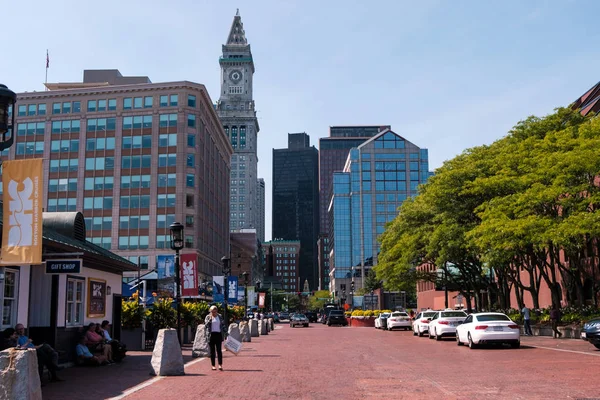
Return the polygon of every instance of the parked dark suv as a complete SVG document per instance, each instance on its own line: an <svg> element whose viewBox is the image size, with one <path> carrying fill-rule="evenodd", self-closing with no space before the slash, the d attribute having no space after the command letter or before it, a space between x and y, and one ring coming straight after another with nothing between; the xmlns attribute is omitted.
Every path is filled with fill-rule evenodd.
<svg viewBox="0 0 600 400"><path fill-rule="evenodd" d="M338 325L346 326L349 324L348 323L345 317L344 312L343 310L332 310L329 314L327 320L327 326Z"/></svg>
<svg viewBox="0 0 600 400"><path fill-rule="evenodd" d="M314 312L305 312L304 315L308 318L309 322L314 323L316 323L318 319L317 314Z"/></svg>

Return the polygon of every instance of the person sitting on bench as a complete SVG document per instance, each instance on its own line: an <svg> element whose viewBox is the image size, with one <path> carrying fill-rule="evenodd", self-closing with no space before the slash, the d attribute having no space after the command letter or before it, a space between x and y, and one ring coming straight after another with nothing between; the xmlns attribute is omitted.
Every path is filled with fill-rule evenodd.
<svg viewBox="0 0 600 400"><path fill-rule="evenodd" d="M115 363L112 359L112 349L111 345L107 344L103 336L97 333L96 332L96 323L90 323L85 334L86 342L88 347L93 351L102 351L103 355L110 364Z"/></svg>
<svg viewBox="0 0 600 400"><path fill-rule="evenodd" d="M32 340L27 337L24 333L24 325L19 323L15 326L15 330L18 336L17 343L18 347L24 349L26 348L35 349L37 354L40 377L42 377L44 365L50 371L51 377L51 381L56 382L62 381L62 379L58 377L56 373L60 368L58 365L58 354L51 346L46 343L37 346L32 343Z"/></svg>
<svg viewBox="0 0 600 400"><path fill-rule="evenodd" d="M99 331L97 333L101 334L105 339L112 347L112 354L113 360L117 362L121 362L123 358L125 358L127 350L125 345L121 343L117 340L112 339L109 332L110 327L110 323L108 320L104 320L99 327Z"/></svg>
<svg viewBox="0 0 600 400"><path fill-rule="evenodd" d="M81 335L79 339L78 345L76 347L77 360L80 364L85 365L96 366L108 364L108 361L105 356L101 355L94 356L90 351L86 344L86 335Z"/></svg>

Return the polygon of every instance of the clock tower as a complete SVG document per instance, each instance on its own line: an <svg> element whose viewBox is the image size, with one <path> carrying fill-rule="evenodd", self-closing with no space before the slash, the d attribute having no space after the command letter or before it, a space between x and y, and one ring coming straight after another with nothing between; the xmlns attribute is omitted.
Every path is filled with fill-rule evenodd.
<svg viewBox="0 0 600 400"><path fill-rule="evenodd" d="M234 150L231 161L230 231L238 231L242 229L257 229L257 239L264 241L264 221L259 221L264 213L264 204L258 191L257 162L257 136L259 129L253 97L253 76L255 69L250 46L247 41L241 18L238 11L233 20L226 43L222 47L222 55L219 60L221 68L221 87L220 94L216 109L224 129Z"/></svg>

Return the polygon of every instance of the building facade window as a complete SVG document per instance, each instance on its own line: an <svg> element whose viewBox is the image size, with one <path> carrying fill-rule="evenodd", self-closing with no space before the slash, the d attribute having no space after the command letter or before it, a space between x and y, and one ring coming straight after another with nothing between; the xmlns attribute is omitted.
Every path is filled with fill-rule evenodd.
<svg viewBox="0 0 600 400"><path fill-rule="evenodd" d="M79 164L78 163L78 159L63 159L59 160L50 160L49 172L77 172Z"/></svg>
<svg viewBox="0 0 600 400"><path fill-rule="evenodd" d="M121 189L125 189L149 188L151 183L151 175L127 175L125 176L121 176Z"/></svg>
<svg viewBox="0 0 600 400"><path fill-rule="evenodd" d="M51 141L51 153L68 152L79 152L79 139L73 139L71 140L55 140Z"/></svg>
<svg viewBox="0 0 600 400"><path fill-rule="evenodd" d="M196 106L196 96L192 95L188 95L188 107L191 107L195 108Z"/></svg>
<svg viewBox="0 0 600 400"><path fill-rule="evenodd" d="M59 199L48 199L48 203L47 210L49 212L57 212L76 211L76 198L63 198Z"/></svg>
<svg viewBox="0 0 600 400"><path fill-rule="evenodd" d="M67 282L66 305L67 303L66 316L66 325L71 326L76 326L83 325L83 321L84 311L83 307L84 303L84 288L85 280L72 278L68 277Z"/></svg>
<svg viewBox="0 0 600 400"><path fill-rule="evenodd" d="M110 176L101 176L97 177L86 177L84 181L84 190L112 190L114 186L114 177Z"/></svg>
<svg viewBox="0 0 600 400"><path fill-rule="evenodd" d="M105 150L115 150L115 137L109 137L107 138L86 138L86 151Z"/></svg>
<svg viewBox="0 0 600 400"><path fill-rule="evenodd" d="M3 296L3 307L0 312L2 316L2 323L1 325L3 329L10 327L14 327L18 322L17 321L18 294L19 288L18 281L19 283L19 271L6 268L4 269Z"/></svg>

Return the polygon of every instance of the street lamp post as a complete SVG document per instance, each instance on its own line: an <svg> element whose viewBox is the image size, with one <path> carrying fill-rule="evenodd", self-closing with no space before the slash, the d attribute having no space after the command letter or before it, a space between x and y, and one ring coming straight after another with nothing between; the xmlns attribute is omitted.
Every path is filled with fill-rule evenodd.
<svg viewBox="0 0 600 400"><path fill-rule="evenodd" d="M180 222L175 222L170 225L171 241L171 249L175 250L176 254L175 261L176 299L177 319L177 334L180 345L181 345L180 318L180 302L181 298L180 275L180 262L179 251L184 248L183 235L184 226Z"/></svg>
<svg viewBox="0 0 600 400"><path fill-rule="evenodd" d="M205 278L203 278L202 281L203 295L204 299L202 299L206 302L207 293L206 295L208 280Z"/></svg>
<svg viewBox="0 0 600 400"><path fill-rule="evenodd" d="M352 279L351 284L351 299L350 308L353 309L353 301L355 288L355 284L354 279Z"/></svg>
<svg viewBox="0 0 600 400"><path fill-rule="evenodd" d="M244 316L244 321L247 317L247 313L248 303L247 295L248 275L249 275L247 271L244 271L241 275L244 279L244 303L245 307Z"/></svg>
<svg viewBox="0 0 600 400"><path fill-rule="evenodd" d="M13 144L14 138L14 133L15 117L16 111L14 107L17 97L15 93L2 84L0 84L0 135L1 139L0 144L0 152L8 148ZM9 119L9 108L13 109L10 121ZM6 135L10 129L10 136L7 140Z"/></svg>
<svg viewBox="0 0 600 400"><path fill-rule="evenodd" d="M231 271L231 259L227 256L223 256L221 259L223 268L224 280L224 293L223 297L224 301L224 315L225 325L228 329L228 319L227 315L228 299L228 278Z"/></svg>
<svg viewBox="0 0 600 400"><path fill-rule="evenodd" d="M374 292L372 289L370 293L371 295L371 309L373 312L374 308Z"/></svg>

